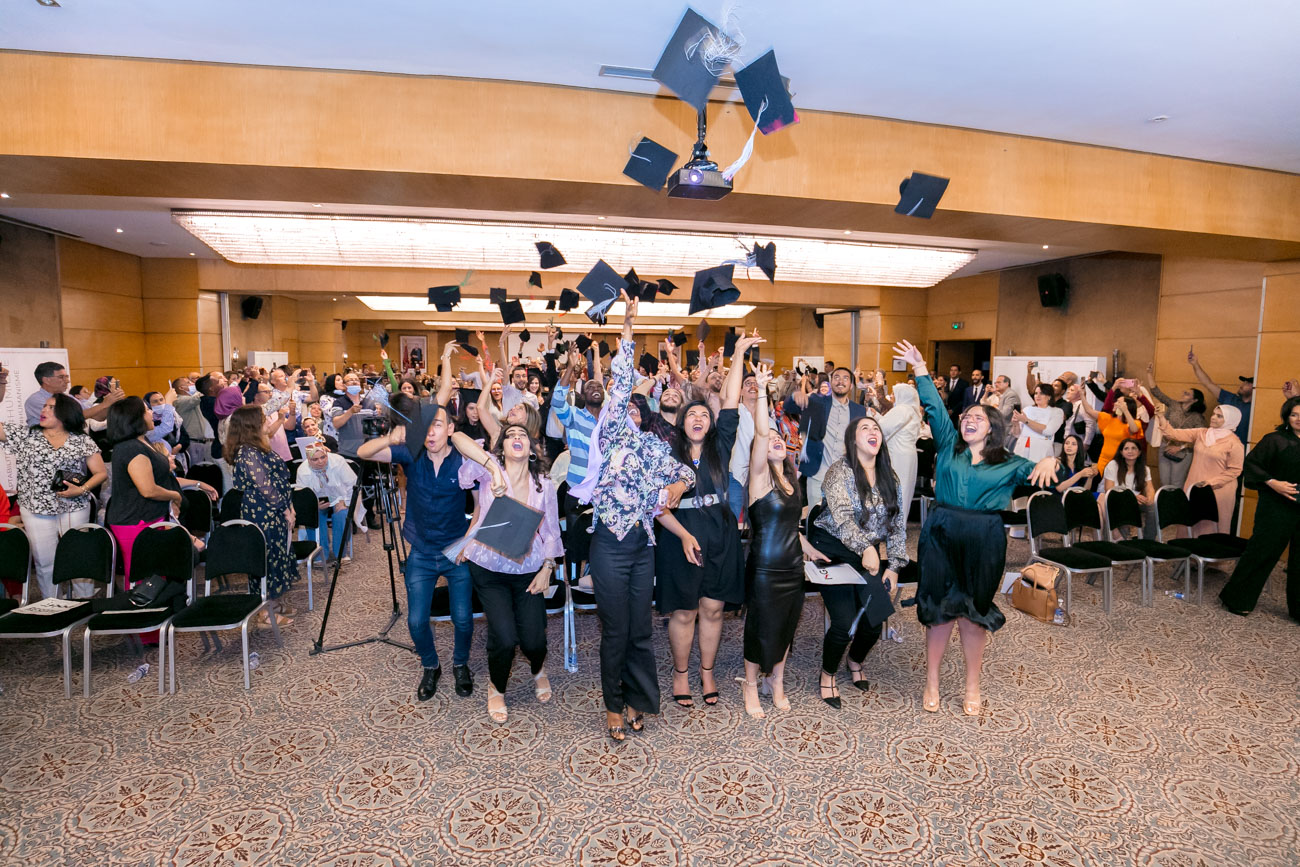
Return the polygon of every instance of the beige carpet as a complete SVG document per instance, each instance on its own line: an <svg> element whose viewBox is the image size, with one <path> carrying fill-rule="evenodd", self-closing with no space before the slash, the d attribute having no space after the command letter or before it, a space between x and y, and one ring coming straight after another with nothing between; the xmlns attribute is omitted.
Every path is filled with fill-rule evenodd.
<svg viewBox="0 0 1300 867"><path fill-rule="evenodd" d="M842 675L843 711L829 709L815 695L822 617L820 602L810 598L789 670L793 709L756 722L746 717L733 677L741 673L739 619L727 619L718 671L724 701L716 708L683 711L672 705L621 746L602 737L595 616L579 616L580 672L562 671L560 619L551 621L553 702L538 705L518 663L508 724L494 725L484 713L486 670L479 626L472 661L479 687L472 699L457 699L447 676L432 702L413 701L419 663L410 653L381 645L310 657L327 584L317 583L317 613L301 615L278 650L264 631L253 640L264 661L245 692L235 643L204 656L197 636L181 637L177 695L159 698L155 679L125 683L138 660L114 637L96 643L93 697L64 700L54 642L5 642L0 651L0 865L332 865L767 865L916 864L1083 865L1296 865L1300 826L1300 628L1286 617L1276 576L1256 614L1245 621L1221 611L1214 598L1224 576L1212 573L1203 607L1167 598L1168 577L1161 573L1154 609L1138 607L1136 582L1119 582L1111 615L1101 614L1098 589L1076 586L1073 626L1041 625L1005 607L1010 621L989 650L981 717L962 716L960 660L955 643L944 673L944 705L938 715L921 712L922 643L912 608L895 618L903 642L883 641L867 660L873 688L861 694ZM387 574L378 545L357 541L357 561L344 569L326 643L371 634L387 620ZM656 620L663 690L669 693L666 635ZM440 624L436 635L445 663L450 657L450 627ZM1024 559L1024 543L1015 543L1011 563ZM291 600L305 610L304 587ZM393 636L407 640L403 619Z"/></svg>

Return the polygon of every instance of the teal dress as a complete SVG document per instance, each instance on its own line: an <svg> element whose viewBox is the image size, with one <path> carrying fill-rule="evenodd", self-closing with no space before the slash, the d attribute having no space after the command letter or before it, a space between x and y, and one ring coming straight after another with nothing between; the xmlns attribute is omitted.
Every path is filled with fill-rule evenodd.
<svg viewBox="0 0 1300 867"><path fill-rule="evenodd" d="M1006 618L992 601L1005 571L1006 539L999 512L1008 508L1015 487L1026 483L1035 464L1010 453L1003 462L972 464L970 449L954 454L959 435L929 375L917 378L917 388L936 446L935 492L936 506L929 514L918 543L919 582L917 596L918 620L928 627L964 618L994 632L1004 624Z"/></svg>
<svg viewBox="0 0 1300 867"><path fill-rule="evenodd" d="M298 578L297 564L288 546L290 528L284 513L292 503L292 488L285 463L273 452L264 453L256 448L245 446L240 449L232 464L233 487L242 491L241 518L258 526L265 536L268 596L278 599ZM260 580L249 577L249 593L260 594Z"/></svg>

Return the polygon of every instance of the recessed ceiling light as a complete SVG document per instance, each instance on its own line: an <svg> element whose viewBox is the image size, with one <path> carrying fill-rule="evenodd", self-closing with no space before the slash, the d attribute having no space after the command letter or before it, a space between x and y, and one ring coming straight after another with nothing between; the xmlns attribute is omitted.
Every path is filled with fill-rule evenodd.
<svg viewBox="0 0 1300 867"><path fill-rule="evenodd" d="M119 227L115 229L116 234L117 233L124 233L124 229L120 227Z"/></svg>
<svg viewBox="0 0 1300 867"><path fill-rule="evenodd" d="M4 192L0 192L0 199L6 199L10 198L10 194Z"/></svg>
<svg viewBox="0 0 1300 867"><path fill-rule="evenodd" d="M193 252L188 253L188 255L192 257L197 255Z"/></svg>
<svg viewBox="0 0 1300 867"><path fill-rule="evenodd" d="M332 301L337 302L337 297L332 297Z"/></svg>
<svg viewBox="0 0 1300 867"><path fill-rule="evenodd" d="M607 218L604 216L598 216L595 218L599 221L605 221Z"/></svg>
<svg viewBox="0 0 1300 867"><path fill-rule="evenodd" d="M1166 115L1156 115L1148 119L1148 122L1153 123L1162 123L1168 121L1170 117Z"/></svg>
<svg viewBox="0 0 1300 867"><path fill-rule="evenodd" d="M320 208L323 207L323 203L314 203L313 202L312 207L316 208Z"/></svg>
<svg viewBox="0 0 1300 867"><path fill-rule="evenodd" d="M853 231L849 230L844 230L843 233L845 235L851 235Z"/></svg>
<svg viewBox="0 0 1300 867"><path fill-rule="evenodd" d="M1043 246L1042 244L1042 249L1046 250L1049 249L1049 245L1045 244Z"/></svg>

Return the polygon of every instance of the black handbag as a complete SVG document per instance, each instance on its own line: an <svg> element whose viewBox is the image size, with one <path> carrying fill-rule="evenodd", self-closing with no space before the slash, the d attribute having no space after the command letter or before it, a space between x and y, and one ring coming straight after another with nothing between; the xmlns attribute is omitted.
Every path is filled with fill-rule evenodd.
<svg viewBox="0 0 1300 867"><path fill-rule="evenodd" d="M169 606L174 598L184 592L182 585L177 582L169 581L166 577L154 575L136 584L127 594L127 599L131 607L139 609Z"/></svg>

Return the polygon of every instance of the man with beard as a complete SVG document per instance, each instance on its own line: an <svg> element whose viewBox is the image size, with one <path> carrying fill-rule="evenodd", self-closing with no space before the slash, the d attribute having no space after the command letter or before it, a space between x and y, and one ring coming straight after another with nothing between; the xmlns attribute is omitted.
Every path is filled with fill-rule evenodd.
<svg viewBox="0 0 1300 867"><path fill-rule="evenodd" d="M851 421L865 415L865 407L852 400L853 374L848 368L837 367L830 376L830 395L807 394L797 391L786 400L785 413L800 413L804 448L799 469L801 474L807 478L807 503L812 506L821 502L821 483L827 469L844 455L844 434Z"/></svg>
<svg viewBox="0 0 1300 867"><path fill-rule="evenodd" d="M669 385L664 388L659 398L659 412L666 422L675 426L678 412L684 403L684 394L679 388Z"/></svg>
<svg viewBox="0 0 1300 867"><path fill-rule="evenodd" d="M568 401L570 390L585 363L582 353L574 346L570 346L569 362L552 395L552 406L554 416L564 428L570 455L569 469L567 479L571 488L581 483L586 475L590 446L590 436L596 425L597 417L605 398L605 388L598 378L589 379L581 390L584 405L582 409L570 405Z"/></svg>

